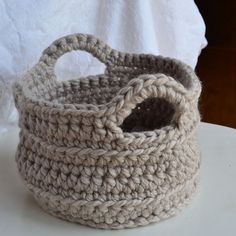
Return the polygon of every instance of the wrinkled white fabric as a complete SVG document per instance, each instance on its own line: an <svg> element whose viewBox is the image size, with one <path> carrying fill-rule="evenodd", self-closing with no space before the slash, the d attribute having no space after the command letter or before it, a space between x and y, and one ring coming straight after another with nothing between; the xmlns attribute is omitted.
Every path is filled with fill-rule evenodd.
<svg viewBox="0 0 236 236"><path fill-rule="evenodd" d="M54 40L64 35L79 32L93 34L105 41L112 47L124 51L140 53L149 53L162 55L177 58L182 60L194 68L202 48L206 46L205 31L205 26L202 18L193 0L182 0L180 1L172 0L72 0L68 1L64 0L25 0L21 1L13 0L0 0L0 122L1 128L8 123L15 123L17 119L12 98L10 89L12 82L20 77L20 75L36 63L43 49L47 47ZM104 66L85 52L72 52L61 58L57 64L57 74L60 79L66 79L73 78L83 75L100 73L104 70Z"/></svg>

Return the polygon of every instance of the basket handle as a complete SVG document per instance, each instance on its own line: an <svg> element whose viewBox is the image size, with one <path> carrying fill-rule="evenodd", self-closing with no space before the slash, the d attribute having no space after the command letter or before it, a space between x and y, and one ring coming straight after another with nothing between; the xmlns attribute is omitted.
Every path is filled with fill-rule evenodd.
<svg viewBox="0 0 236 236"><path fill-rule="evenodd" d="M118 95L113 101L108 108L108 110L112 111L110 115L107 116L108 120L114 125L109 126L114 128L113 133L119 132L120 127L125 119L130 115L132 111L138 104L142 103L145 99L152 98L162 98L173 105L175 109L175 113L172 122L179 128L187 129L191 129L191 122L189 122L190 117L193 122L199 122L200 118L197 106L201 90L200 83L198 85L196 91L192 92L188 91L183 85L171 77L159 73L154 75L141 75L137 78L131 80L126 87L121 90Z"/></svg>
<svg viewBox="0 0 236 236"><path fill-rule="evenodd" d="M75 50L80 50L85 51L91 54L107 66L113 66L118 64L119 59L123 58L125 53L120 52L110 47L99 39L91 35L78 33L79 34L74 34L63 37L53 42L49 47L44 50L40 59L38 63L45 65L48 69L52 69L49 74L53 75L49 77L56 79L54 72L54 68L57 60L63 55L68 52Z"/></svg>

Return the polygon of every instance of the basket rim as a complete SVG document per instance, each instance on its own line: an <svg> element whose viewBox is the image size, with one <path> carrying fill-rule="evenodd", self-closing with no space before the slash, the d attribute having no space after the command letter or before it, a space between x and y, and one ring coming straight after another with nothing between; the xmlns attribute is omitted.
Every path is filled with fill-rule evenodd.
<svg viewBox="0 0 236 236"><path fill-rule="evenodd" d="M105 116L110 116L114 113L114 109L119 102L119 98L120 92L123 88L108 102L104 104L97 105L91 104L77 104L79 105L71 104L58 104L43 99L39 99L32 95L31 87L27 85L27 82L35 79L35 71L37 72L39 66L42 70L42 64L38 63L28 72L22 80L15 83L13 89L15 95L17 94L21 96L25 102L24 107L25 110L30 109L35 111L40 109L43 113L47 113L51 115L56 114L61 114L65 115L69 117L76 117L81 116L87 117L94 116L98 118L101 118ZM189 100L197 100L200 95L201 89L201 84L198 78L192 68L181 61L161 56L154 56L149 54L145 54L146 57L154 57L158 60L163 60L167 63L171 63L171 65L180 69L188 76L191 81L191 86L188 88L184 87L184 85L176 80L176 78L171 77L164 74L155 74L156 75L163 76L173 81L178 88L174 88L179 93L189 97ZM181 131L178 126L174 124L170 124L161 128L148 131L136 132L124 132L120 127L121 124L118 124L116 129L115 134L117 131L119 138L122 133L122 137L142 137L143 135L146 137L156 137L161 136L173 131L178 132L181 137ZM187 133L194 127L196 126L200 119L200 116L196 110L196 119L189 122L184 129ZM37 80L36 86L55 86L55 82L59 84L64 82L55 80L51 80L41 81ZM131 82L137 80L141 76L154 76L154 74L146 74L141 74L131 79L125 87L127 87ZM94 75L91 77L103 76L109 76L109 74L106 73L98 75ZM91 76L77 78L79 79L90 77Z"/></svg>
<svg viewBox="0 0 236 236"><path fill-rule="evenodd" d="M63 104L59 103L54 103L50 101L40 98L40 99L36 98L32 95L30 90L24 80L24 77L28 78L26 82L33 79L33 73L35 77L34 72L38 70L38 66L41 70L42 64L38 62L34 67L23 76L23 79L18 81L14 82L13 87L13 92L15 93L17 89L20 89L22 94L27 101L35 105L39 105L43 107L50 107L53 109L64 110L68 110L68 111L72 109L80 114L83 112L94 113L106 109L112 102L118 96L119 92L109 101L107 103L96 105L88 103L83 104L78 104L68 103ZM168 62L172 62L175 66L175 68L179 69L181 68L183 72L185 72L192 81L190 88L186 88L183 84L179 83L187 92L197 96L201 87L200 81L199 80L192 68L183 62L174 58L160 56L156 56L151 54L131 54L134 56L139 56L154 57L158 60ZM92 77L106 76L109 77L109 74L105 73L101 74L91 75L78 77L77 79L64 80L60 81L54 80L50 80L46 81L46 85L51 85L60 84L66 81L68 82L76 80L80 80L85 78ZM153 75L154 73L150 74L146 73L141 74L142 75ZM138 75L130 80L136 79L140 76ZM155 74L165 74L156 72ZM170 76L174 80L176 81L176 79ZM132 67L127 66L131 69ZM44 84L42 82L42 87Z"/></svg>

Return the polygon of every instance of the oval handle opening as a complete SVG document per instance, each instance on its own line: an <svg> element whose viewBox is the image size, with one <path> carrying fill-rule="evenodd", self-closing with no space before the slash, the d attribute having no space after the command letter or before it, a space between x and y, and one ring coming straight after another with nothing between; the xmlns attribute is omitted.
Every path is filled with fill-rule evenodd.
<svg viewBox="0 0 236 236"><path fill-rule="evenodd" d="M134 108L129 116L125 118L121 126L120 126L124 133L125 132L135 132L152 131L169 125L172 124L173 120L174 119L175 109L174 105L162 98L148 98L139 104Z"/></svg>

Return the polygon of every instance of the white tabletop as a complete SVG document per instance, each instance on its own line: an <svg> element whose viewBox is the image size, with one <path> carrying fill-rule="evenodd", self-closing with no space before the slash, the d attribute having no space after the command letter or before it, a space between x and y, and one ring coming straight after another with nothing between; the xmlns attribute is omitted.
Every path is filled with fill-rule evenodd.
<svg viewBox="0 0 236 236"><path fill-rule="evenodd" d="M148 236L156 235L173 236L200 236L235 236L236 234L236 139L236 130L220 126L202 123L199 129L199 139L201 146L202 153L201 184L200 191L192 202L190 206L185 209L177 216L159 223L133 229L109 231L99 230L60 220L49 215L40 209L22 183L17 172L14 156L18 139L18 130L13 128L11 130L0 137L0 235L16 236L28 236L54 235L59 236L84 235L88 236L92 235L96 236L100 235L105 236L107 235L120 236L132 235L139 236L143 235Z"/></svg>

